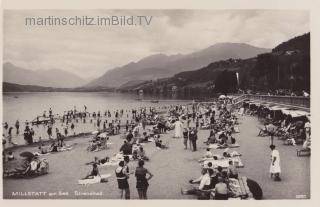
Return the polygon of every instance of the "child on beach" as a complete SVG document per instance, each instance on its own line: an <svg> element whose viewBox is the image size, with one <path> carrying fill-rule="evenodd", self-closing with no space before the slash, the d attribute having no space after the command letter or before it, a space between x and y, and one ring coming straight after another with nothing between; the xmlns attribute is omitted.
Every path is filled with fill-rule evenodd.
<svg viewBox="0 0 320 207"><path fill-rule="evenodd" d="M88 175L83 178L84 179L91 179L95 177L96 176L101 176L99 172L98 166L95 162L92 166L92 169Z"/></svg>

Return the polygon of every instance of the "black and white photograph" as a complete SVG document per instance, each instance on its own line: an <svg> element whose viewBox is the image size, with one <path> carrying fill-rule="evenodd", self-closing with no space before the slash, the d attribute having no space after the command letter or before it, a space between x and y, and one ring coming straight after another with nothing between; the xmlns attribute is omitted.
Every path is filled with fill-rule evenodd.
<svg viewBox="0 0 320 207"><path fill-rule="evenodd" d="M72 9L4 9L2 23L3 30L2 85L2 196L5 200L28 199L43 199L144 200L240 200L311 200L311 162L312 130L310 105L311 89L311 40L310 10L242 9Z"/></svg>

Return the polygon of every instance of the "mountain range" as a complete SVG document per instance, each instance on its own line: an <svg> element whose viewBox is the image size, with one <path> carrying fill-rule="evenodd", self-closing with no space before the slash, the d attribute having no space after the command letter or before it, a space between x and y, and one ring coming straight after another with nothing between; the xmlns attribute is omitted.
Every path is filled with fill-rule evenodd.
<svg viewBox="0 0 320 207"><path fill-rule="evenodd" d="M236 59L232 58L213 62L204 67L193 70L180 72L168 78L160 79L156 81L132 82L126 84L119 88L120 91L136 91L141 89L148 94L170 93L172 86L176 86L181 94L186 94L197 95L200 93L212 94L221 92L226 93L235 92L237 88L264 91L280 89L289 89L295 91L301 91L303 90L310 91L310 33L306 33L279 44L268 53L259 54L255 57L244 59Z"/></svg>
<svg viewBox="0 0 320 207"><path fill-rule="evenodd" d="M3 65L3 81L6 82L25 85L36 85L46 87L69 88L78 87L83 85L88 82L75 74L62 70L58 69L42 70L32 70L19 67L9 62L8 62Z"/></svg>
<svg viewBox="0 0 320 207"><path fill-rule="evenodd" d="M213 62L232 58L237 59L244 59L254 57L260 54L270 52L270 49L254 47L248 44L240 43L217 43L207 48L188 54L167 55L163 54L157 54L146 57L136 62L132 62L121 67L119 67L109 70L102 76L89 82L85 87L98 87L96 86L112 87L116 88L133 81L154 80L169 77L180 72L193 70L204 67Z"/></svg>

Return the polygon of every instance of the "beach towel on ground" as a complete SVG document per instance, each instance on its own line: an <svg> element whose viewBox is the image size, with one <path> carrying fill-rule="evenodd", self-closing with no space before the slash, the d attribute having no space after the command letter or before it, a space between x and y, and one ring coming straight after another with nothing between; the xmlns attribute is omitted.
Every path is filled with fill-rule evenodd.
<svg viewBox="0 0 320 207"><path fill-rule="evenodd" d="M213 149L218 149L219 147L219 145L217 144L210 144L208 147L208 148Z"/></svg>
<svg viewBox="0 0 320 207"><path fill-rule="evenodd" d="M43 156L51 154L48 152L49 153L44 153L44 154L37 152L32 153L37 156Z"/></svg>
<svg viewBox="0 0 320 207"><path fill-rule="evenodd" d="M213 149L219 149L232 148L236 148L241 146L237 143L233 144L229 144L229 145L224 147L220 146L217 144L210 144L208 147L208 148Z"/></svg>
<svg viewBox="0 0 320 207"><path fill-rule="evenodd" d="M245 166L244 165L241 160L240 157L230 157L232 158L228 158L219 160L210 159L206 159L202 164L203 167L207 167L208 163L211 162L213 166L217 167L218 166L222 166L220 167L225 168L229 167L229 161L232 160L232 161L237 168L241 168Z"/></svg>
<svg viewBox="0 0 320 207"><path fill-rule="evenodd" d="M221 166L222 168L226 168L229 167L229 161L228 159L218 160L210 159L208 159L204 161L203 164L202 164L204 168L207 168L208 167L208 163L211 162L214 167Z"/></svg>
<svg viewBox="0 0 320 207"><path fill-rule="evenodd" d="M108 179L107 178L111 177L111 174L106 174L99 176L97 176L93 177L95 178L85 179L78 180L78 184L81 185L87 185L99 183L104 182Z"/></svg>

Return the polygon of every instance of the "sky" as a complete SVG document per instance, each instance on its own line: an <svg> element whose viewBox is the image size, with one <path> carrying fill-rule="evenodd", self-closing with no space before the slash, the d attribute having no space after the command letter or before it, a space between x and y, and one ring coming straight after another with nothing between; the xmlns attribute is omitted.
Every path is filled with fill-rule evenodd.
<svg viewBox="0 0 320 207"><path fill-rule="evenodd" d="M300 10L181 10L5 10L3 22L4 28L4 62L10 62L20 67L33 70L63 69L88 80L96 78L113 68L137 61L147 56L159 53L170 55L179 53L185 54L197 51L222 42L246 43L257 47L272 48L284 41L310 31L309 26L309 12ZM143 18L143 25L128 26L88 25L84 26L78 25L35 25L26 25L26 18L32 17L39 21L50 16L57 18L65 18L69 21L76 16L81 18L85 17L94 19L92 23L96 22L103 17L120 16L130 17L143 16L152 17L149 26Z"/></svg>

